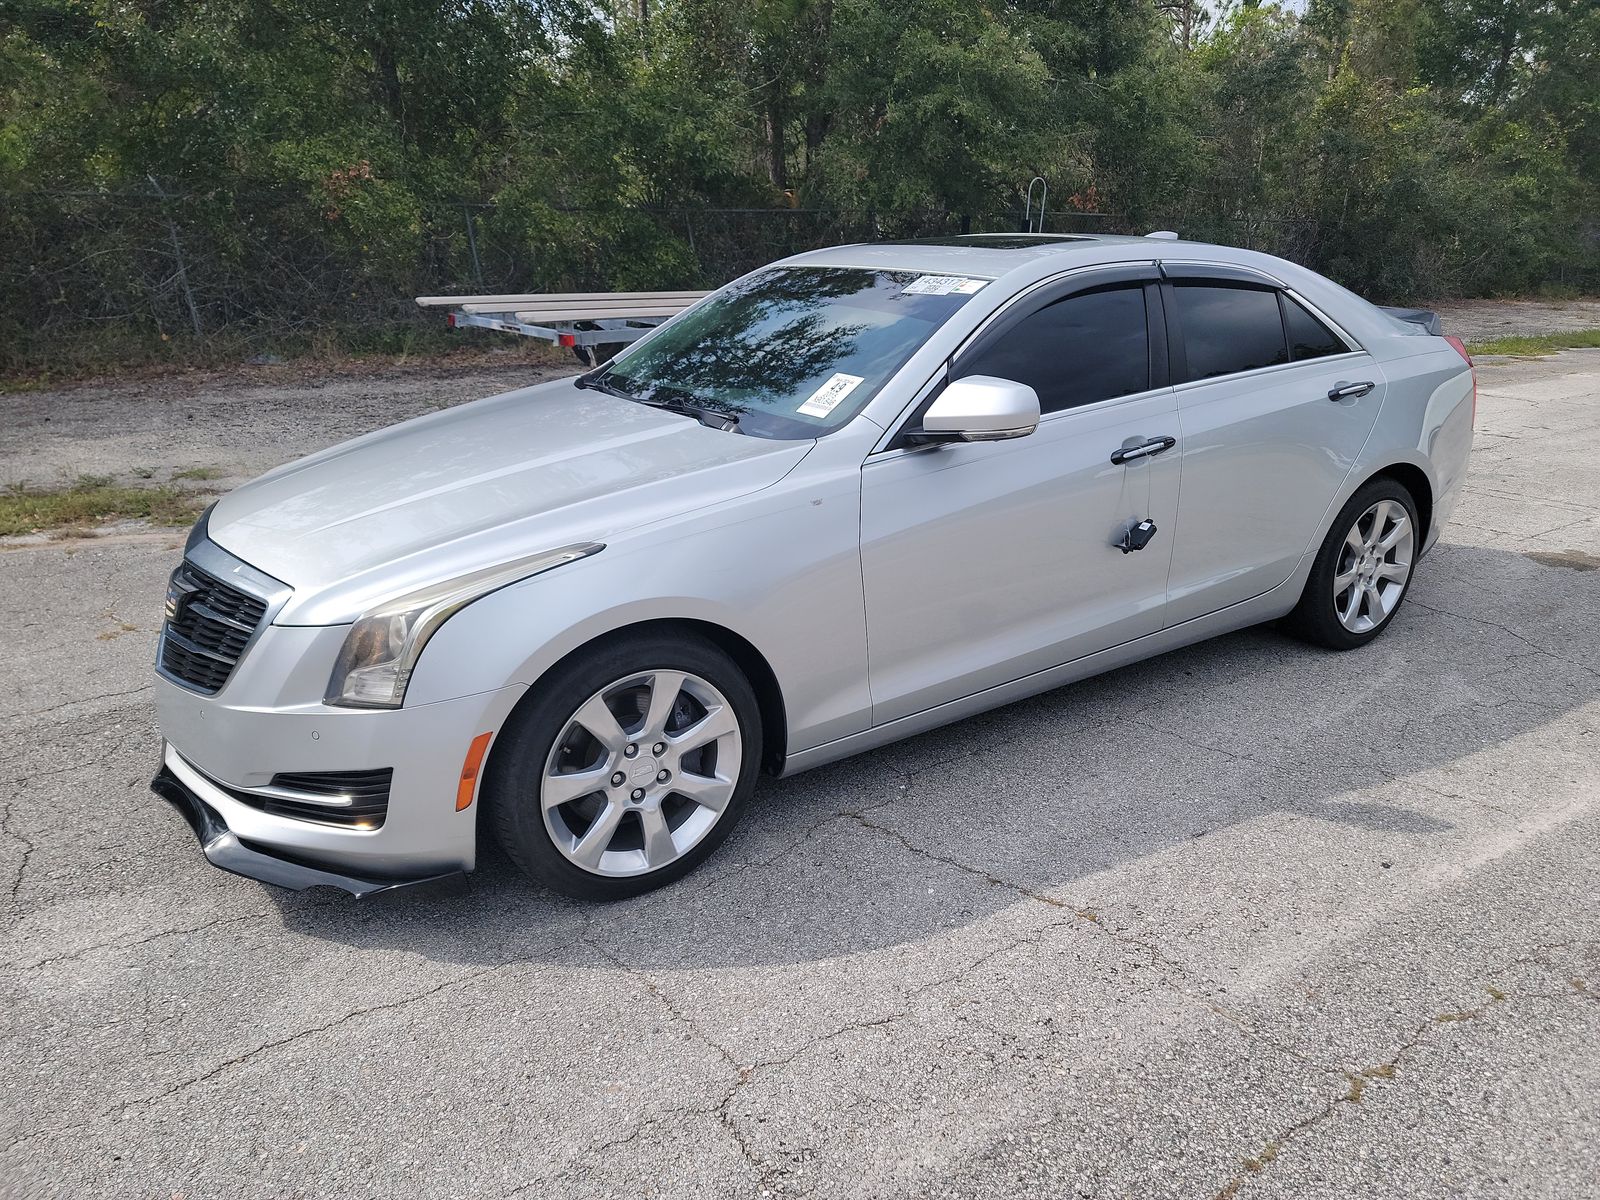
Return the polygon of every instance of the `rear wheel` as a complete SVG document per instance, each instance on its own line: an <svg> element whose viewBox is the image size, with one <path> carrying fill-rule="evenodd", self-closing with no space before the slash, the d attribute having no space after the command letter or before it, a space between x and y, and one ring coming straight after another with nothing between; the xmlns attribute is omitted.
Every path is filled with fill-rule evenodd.
<svg viewBox="0 0 1600 1200"><path fill-rule="evenodd" d="M1300 601L1287 623L1291 630L1310 641L1337 650L1354 649L1372 640L1388 625L1408 591L1420 538L1414 498L1404 486L1389 477L1369 481L1346 503L1323 542Z"/></svg>
<svg viewBox="0 0 1600 1200"><path fill-rule="evenodd" d="M503 848L525 873L556 890L581 898L606 899L637 895L677 879L703 861L726 838L753 789L761 755L761 725L754 691L735 663L715 645L694 637L672 638L628 635L574 656L539 683L538 693L508 723L487 773L486 813Z"/></svg>

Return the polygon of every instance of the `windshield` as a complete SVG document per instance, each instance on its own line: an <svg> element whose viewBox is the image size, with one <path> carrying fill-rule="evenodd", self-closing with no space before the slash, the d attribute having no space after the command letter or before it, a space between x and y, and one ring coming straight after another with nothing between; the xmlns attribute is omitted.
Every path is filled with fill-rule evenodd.
<svg viewBox="0 0 1600 1200"><path fill-rule="evenodd" d="M814 438L845 425L947 318L988 281L982 279L914 272L822 267L786 267L762 272L729 286L659 331L622 352L605 370L590 376L590 384L646 403L659 404L714 417L737 417L737 432L779 439Z"/></svg>

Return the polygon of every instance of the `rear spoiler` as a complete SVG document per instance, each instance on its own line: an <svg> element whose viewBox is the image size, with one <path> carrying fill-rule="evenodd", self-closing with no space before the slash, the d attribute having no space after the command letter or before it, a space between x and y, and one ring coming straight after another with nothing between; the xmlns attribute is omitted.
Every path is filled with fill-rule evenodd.
<svg viewBox="0 0 1600 1200"><path fill-rule="evenodd" d="M1442 322L1438 314L1429 310L1409 308L1379 306L1381 311L1401 321L1418 326L1427 333L1436 336L1443 336Z"/></svg>

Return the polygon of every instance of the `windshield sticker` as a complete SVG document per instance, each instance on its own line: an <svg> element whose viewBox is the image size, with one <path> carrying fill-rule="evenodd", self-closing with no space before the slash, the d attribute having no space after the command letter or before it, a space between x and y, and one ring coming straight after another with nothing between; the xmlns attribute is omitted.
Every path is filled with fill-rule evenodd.
<svg viewBox="0 0 1600 1200"><path fill-rule="evenodd" d="M988 281L980 279L957 276L939 275L923 275L904 287L903 294L947 295L952 294L971 295L982 289Z"/></svg>
<svg viewBox="0 0 1600 1200"><path fill-rule="evenodd" d="M864 377L840 372L835 374L811 394L799 407L797 411L802 414L819 418L825 417L857 387L864 381Z"/></svg>

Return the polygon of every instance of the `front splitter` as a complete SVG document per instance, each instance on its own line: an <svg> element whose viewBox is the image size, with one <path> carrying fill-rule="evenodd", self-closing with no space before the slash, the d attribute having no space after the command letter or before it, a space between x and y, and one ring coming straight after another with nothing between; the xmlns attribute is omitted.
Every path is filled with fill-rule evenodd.
<svg viewBox="0 0 1600 1200"><path fill-rule="evenodd" d="M322 886L336 887L360 899L378 893L465 877L461 871L406 879L377 879L348 875L286 859L243 843L220 816L163 764L151 783L151 790L177 808L192 828L208 861L219 869L293 891Z"/></svg>

